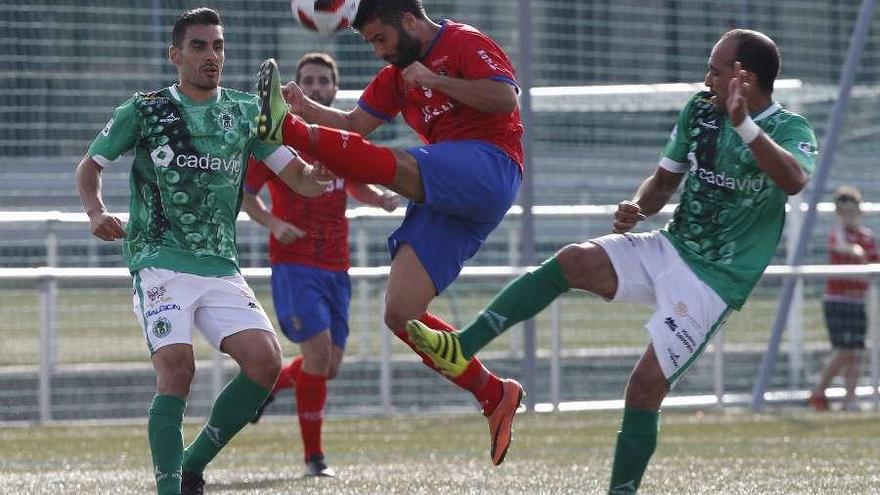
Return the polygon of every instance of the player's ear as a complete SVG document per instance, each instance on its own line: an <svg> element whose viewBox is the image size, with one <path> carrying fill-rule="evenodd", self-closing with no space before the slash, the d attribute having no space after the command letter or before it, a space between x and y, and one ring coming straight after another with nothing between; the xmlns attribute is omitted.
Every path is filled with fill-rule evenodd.
<svg viewBox="0 0 880 495"><path fill-rule="evenodd" d="M177 65L177 60L179 57L180 50L172 44L173 45L169 45L168 54L168 58L170 62L174 65Z"/></svg>
<svg viewBox="0 0 880 495"><path fill-rule="evenodd" d="M401 19L401 25L407 32L411 34L415 31L417 19L411 12L405 12Z"/></svg>

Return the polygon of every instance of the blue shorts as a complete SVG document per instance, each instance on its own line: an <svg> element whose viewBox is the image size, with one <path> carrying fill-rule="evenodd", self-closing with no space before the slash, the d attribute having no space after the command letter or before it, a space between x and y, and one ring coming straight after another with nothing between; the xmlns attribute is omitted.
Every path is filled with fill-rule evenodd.
<svg viewBox="0 0 880 495"><path fill-rule="evenodd" d="M273 300L279 324L284 334L293 342L300 343L307 340L324 330L329 329L333 343L344 350L349 332L348 321L348 310L351 297L351 285L347 271L332 271L298 264L284 263L273 265L271 279Z"/></svg>
<svg viewBox="0 0 880 495"><path fill-rule="evenodd" d="M433 282L438 295L456 279L462 268L464 261L474 256L489 235L498 225L514 201L522 179L520 168L512 158L496 146L482 141L469 140L444 142L407 149L417 160L425 191L424 203L409 203L403 223L387 239L392 259L402 244L410 244Z"/></svg>

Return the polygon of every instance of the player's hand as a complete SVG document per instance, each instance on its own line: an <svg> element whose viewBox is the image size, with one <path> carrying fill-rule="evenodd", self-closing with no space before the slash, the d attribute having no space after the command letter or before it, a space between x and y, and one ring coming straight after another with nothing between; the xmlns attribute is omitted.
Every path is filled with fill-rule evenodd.
<svg viewBox="0 0 880 495"><path fill-rule="evenodd" d="M296 114L300 114L307 98L300 87L293 81L291 81L282 87L282 94L289 107L290 111Z"/></svg>
<svg viewBox="0 0 880 495"><path fill-rule="evenodd" d="M868 262L864 248L859 244L854 243L852 246L852 251L854 256L860 259L860 263L866 263Z"/></svg>
<svg viewBox="0 0 880 495"><path fill-rule="evenodd" d="M317 183L327 185L338 179L338 176L320 162L314 161L311 166L311 168L308 172L308 176Z"/></svg>
<svg viewBox="0 0 880 495"><path fill-rule="evenodd" d="M397 208L399 200L398 199L398 195L390 191L385 191L380 198L380 202L379 206L384 210L388 212L393 212Z"/></svg>
<svg viewBox="0 0 880 495"><path fill-rule="evenodd" d="M639 205L631 201L623 201L618 204L618 208L614 215L613 232L620 234L630 231L638 222L647 218L642 212Z"/></svg>
<svg viewBox="0 0 880 495"><path fill-rule="evenodd" d="M743 70L740 61L735 61L734 66L733 77L730 81L728 87L728 96L726 102L726 110L731 121L734 126L739 126L748 115L747 101L752 89L750 83L746 82L748 71Z"/></svg>
<svg viewBox="0 0 880 495"><path fill-rule="evenodd" d="M441 76L440 76L429 69L420 62L416 61L411 64L401 71L401 75L406 83L432 89Z"/></svg>
<svg viewBox="0 0 880 495"><path fill-rule="evenodd" d="M95 213L89 214L90 228L92 234L97 237L103 240L108 241L125 238L126 234L121 220L105 211L101 211Z"/></svg>
<svg viewBox="0 0 880 495"><path fill-rule="evenodd" d="M271 235L277 240L283 244L289 244L305 236L305 232L292 224L276 219L270 227Z"/></svg>

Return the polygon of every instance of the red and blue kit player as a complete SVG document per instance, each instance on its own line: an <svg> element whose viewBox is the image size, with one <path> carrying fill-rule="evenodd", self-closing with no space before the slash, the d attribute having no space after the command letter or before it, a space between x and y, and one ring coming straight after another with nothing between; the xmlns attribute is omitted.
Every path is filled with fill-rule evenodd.
<svg viewBox="0 0 880 495"><path fill-rule="evenodd" d="M510 60L496 42L473 27L446 20L438 24L427 17L420 0L362 0L352 26L371 44L377 57L389 63L370 83L356 107L347 112L329 108L305 96L294 82L281 89L274 59L263 63L258 90L263 102L257 134L266 142L289 145L313 157L339 177L362 183L382 184L410 200L403 224L388 237L392 260L386 296L385 321L390 330L422 356L425 363L437 371L431 360L414 348L404 329L408 319L418 319L435 328L455 329L426 311L430 302L456 279L465 261L473 256L504 216L516 197L522 175L522 126L518 109L516 77ZM497 378L474 357L463 373L448 379L473 393L489 420L492 463L502 463L510 443L513 417L522 397L522 387L514 380ZM372 144L363 138L399 113L427 144L408 149L393 149Z"/></svg>
<svg viewBox="0 0 880 495"><path fill-rule="evenodd" d="M392 211L397 207L397 196L376 186L337 179L328 184L323 194L310 198L298 194L284 183L262 162L250 160L244 185L243 208L252 218L270 229L269 256L272 268L272 289L274 306L279 323L285 335L300 346L301 353L282 369L275 387L252 421L257 423L266 406L273 401L277 392L286 388L294 388L296 407L304 449L307 476L334 476L335 472L326 465L321 439L321 430L327 393L326 383L338 374L349 332L348 319L351 285L347 271L350 266L348 224L345 213L349 195L360 202ZM326 53L307 53L298 61L295 79L309 97L326 105L333 103L338 87L338 70L335 60ZM272 204L271 211L267 210L257 194L267 184Z"/></svg>

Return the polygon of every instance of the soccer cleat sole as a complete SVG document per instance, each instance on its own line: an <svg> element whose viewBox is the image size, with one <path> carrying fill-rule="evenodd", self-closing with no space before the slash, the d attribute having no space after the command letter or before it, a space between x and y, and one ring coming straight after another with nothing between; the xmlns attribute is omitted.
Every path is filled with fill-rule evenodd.
<svg viewBox="0 0 880 495"><path fill-rule="evenodd" d="M490 452L493 464L496 466L500 465L505 460L507 452L512 444L513 434L513 422L516 412L519 408L525 395L523 388L519 383L513 380L504 380L505 383L514 383L517 389L517 396L514 407L512 407L509 417L509 423L505 425L506 420L502 420L496 429L492 432L492 440ZM510 432L505 444L499 447L499 443L500 435L506 429ZM496 407L501 407L501 403ZM491 424L491 414L490 416L490 426ZM501 400L504 401L503 395Z"/></svg>
<svg viewBox="0 0 880 495"><path fill-rule="evenodd" d="M257 93L261 100L259 117L257 119L256 132L258 139L265 141L280 142L280 137L277 135L281 127L278 122L272 120L271 102L270 93L272 89L272 84L273 76L278 73L278 67L274 58L269 58L262 63L259 70L259 76L257 86Z"/></svg>

